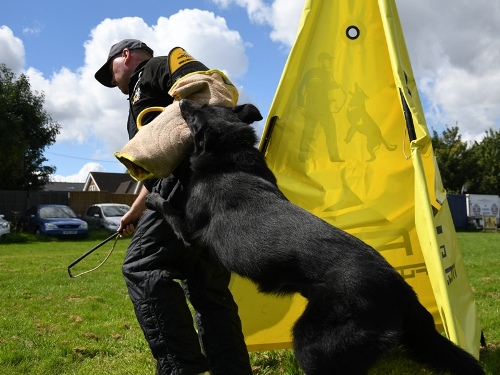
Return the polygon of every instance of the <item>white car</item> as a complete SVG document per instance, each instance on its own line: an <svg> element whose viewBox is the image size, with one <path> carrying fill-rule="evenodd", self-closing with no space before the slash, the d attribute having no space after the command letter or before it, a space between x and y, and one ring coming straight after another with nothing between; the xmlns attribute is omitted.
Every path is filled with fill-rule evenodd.
<svg viewBox="0 0 500 375"><path fill-rule="evenodd" d="M0 215L0 237L4 235L6 235L10 233L10 223L4 219L4 215Z"/></svg>
<svg viewBox="0 0 500 375"><path fill-rule="evenodd" d="M130 207L128 205L124 204L104 203L106 204L96 204L89 207L86 212L82 219L86 221L89 225L89 227L96 228L105 228L112 231L116 231L119 227L120 221L124 214L129 211Z"/></svg>

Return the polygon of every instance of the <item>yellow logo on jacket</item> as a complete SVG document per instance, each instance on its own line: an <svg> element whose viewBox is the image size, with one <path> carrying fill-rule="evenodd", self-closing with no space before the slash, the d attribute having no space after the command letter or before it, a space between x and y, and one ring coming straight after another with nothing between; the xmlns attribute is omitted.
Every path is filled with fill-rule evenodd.
<svg viewBox="0 0 500 375"><path fill-rule="evenodd" d="M170 73L172 74L176 72L179 68L188 63L197 61L197 60L193 58L190 54L180 47L174 47L169 54L169 61Z"/></svg>

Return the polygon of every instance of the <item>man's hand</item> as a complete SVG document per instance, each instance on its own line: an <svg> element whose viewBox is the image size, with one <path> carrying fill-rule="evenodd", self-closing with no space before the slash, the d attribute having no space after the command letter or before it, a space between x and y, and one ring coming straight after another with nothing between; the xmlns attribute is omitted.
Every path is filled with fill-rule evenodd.
<svg viewBox="0 0 500 375"><path fill-rule="evenodd" d="M117 231L120 232L120 236L122 237L130 235L135 231L135 227L134 222L137 222L137 220L133 220L130 218L134 216L133 215L129 210L122 218L120 222L120 225Z"/></svg>

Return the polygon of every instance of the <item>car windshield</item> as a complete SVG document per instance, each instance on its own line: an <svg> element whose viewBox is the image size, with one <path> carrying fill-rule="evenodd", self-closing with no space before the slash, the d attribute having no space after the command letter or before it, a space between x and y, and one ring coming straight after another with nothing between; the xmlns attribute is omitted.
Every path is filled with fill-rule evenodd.
<svg viewBox="0 0 500 375"><path fill-rule="evenodd" d="M50 206L52 207L44 207L40 208L40 218L48 219L49 218L76 218L76 214L68 207Z"/></svg>
<svg viewBox="0 0 500 375"><path fill-rule="evenodd" d="M123 216L130 209L126 206L104 206L103 208L102 206L104 216L108 217L119 216Z"/></svg>

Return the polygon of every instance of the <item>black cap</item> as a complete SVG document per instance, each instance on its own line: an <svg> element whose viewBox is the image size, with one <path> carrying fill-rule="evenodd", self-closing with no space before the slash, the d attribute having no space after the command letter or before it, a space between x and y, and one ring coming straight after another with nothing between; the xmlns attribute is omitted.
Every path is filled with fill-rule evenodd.
<svg viewBox="0 0 500 375"><path fill-rule="evenodd" d="M112 74L109 68L108 63L116 56L122 53L123 49L127 49L131 50L136 49L141 49L146 51L153 55L153 50L140 40L132 39L124 39L111 47L107 60L99 70L95 73L95 77L98 82L107 87L113 87L115 86L111 83L112 79Z"/></svg>

